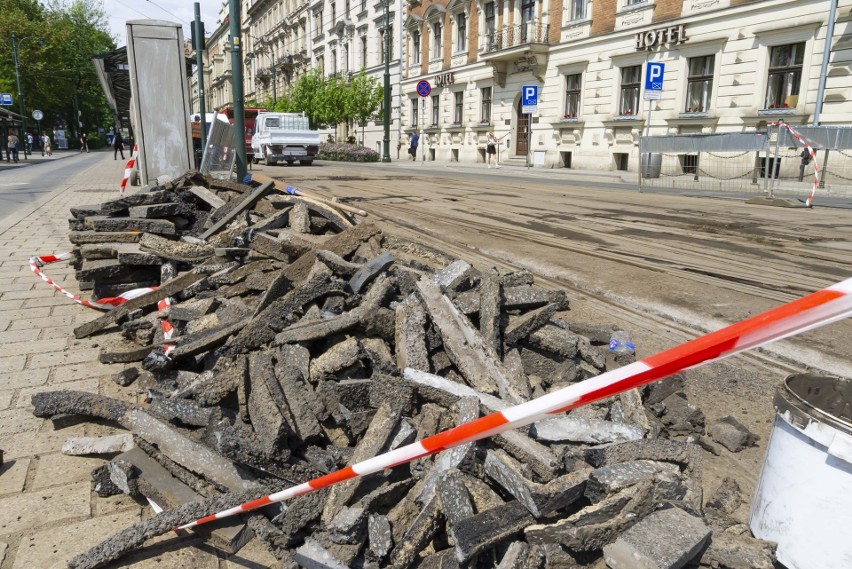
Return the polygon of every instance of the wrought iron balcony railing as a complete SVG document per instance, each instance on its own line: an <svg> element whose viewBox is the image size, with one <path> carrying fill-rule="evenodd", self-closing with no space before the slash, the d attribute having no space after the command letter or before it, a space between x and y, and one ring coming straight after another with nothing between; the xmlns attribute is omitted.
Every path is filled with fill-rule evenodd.
<svg viewBox="0 0 852 569"><path fill-rule="evenodd" d="M548 38L549 24L545 24L540 22L532 21L495 31L482 37L483 41L482 49L483 53L491 53L534 43L542 44L546 44L550 43Z"/></svg>

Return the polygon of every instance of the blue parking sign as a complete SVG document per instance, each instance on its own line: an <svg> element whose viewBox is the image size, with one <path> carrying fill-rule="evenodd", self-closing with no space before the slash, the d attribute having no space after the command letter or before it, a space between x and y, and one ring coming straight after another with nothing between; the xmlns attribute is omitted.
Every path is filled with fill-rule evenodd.
<svg viewBox="0 0 852 569"><path fill-rule="evenodd" d="M655 62L647 62L646 66L644 87L645 91L644 100L655 100L660 99L662 95L664 72L665 63Z"/></svg>
<svg viewBox="0 0 852 569"><path fill-rule="evenodd" d="M9 106L13 105L13 100L12 95L11 93L0 93L0 105Z"/></svg>
<svg viewBox="0 0 852 569"><path fill-rule="evenodd" d="M524 85L522 88L522 106L536 106L538 98L538 85Z"/></svg>

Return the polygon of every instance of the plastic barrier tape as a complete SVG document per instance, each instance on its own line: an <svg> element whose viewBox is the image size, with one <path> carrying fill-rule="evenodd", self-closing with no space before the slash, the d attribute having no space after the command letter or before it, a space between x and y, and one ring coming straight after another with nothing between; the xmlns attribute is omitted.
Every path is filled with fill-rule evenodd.
<svg viewBox="0 0 852 569"><path fill-rule="evenodd" d="M811 207L816 190L819 184L820 178L819 167L815 151L805 139L788 124L780 120L778 123L770 123L773 126L785 127L794 138L803 145L808 152L814 164L814 179L811 192L806 201L806 206Z"/></svg>

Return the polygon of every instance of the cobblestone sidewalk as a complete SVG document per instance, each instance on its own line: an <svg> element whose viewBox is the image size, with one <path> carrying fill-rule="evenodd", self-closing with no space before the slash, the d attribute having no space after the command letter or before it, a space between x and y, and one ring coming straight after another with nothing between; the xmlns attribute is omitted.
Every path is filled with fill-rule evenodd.
<svg viewBox="0 0 852 569"><path fill-rule="evenodd" d="M123 173L123 162L114 162L106 152L96 164L69 180L69 186L57 190L48 201L5 230L0 229L0 448L5 452L5 463L0 469L0 569L22 569L64 567L67 561L110 535L151 514L151 508L123 495L100 499L91 489L90 472L112 457L73 457L60 454L62 443L69 437L110 435L124 431L110 424L67 419L52 421L33 417L30 397L36 392L65 389L84 390L139 404L139 397L132 388L121 388L110 378L122 368L98 363L98 337L77 341L72 334L73 327L99 316L96 311L75 304L42 282L29 269L27 257L71 250L67 239L69 208L76 205L98 203L117 196L116 187ZM197 568L224 569L274 567L279 564L258 540L253 540L236 555L229 556L192 537L163 536L122 561L121 566L140 568ZM45 272L64 287L77 292L72 268L59 263L45 267Z"/></svg>

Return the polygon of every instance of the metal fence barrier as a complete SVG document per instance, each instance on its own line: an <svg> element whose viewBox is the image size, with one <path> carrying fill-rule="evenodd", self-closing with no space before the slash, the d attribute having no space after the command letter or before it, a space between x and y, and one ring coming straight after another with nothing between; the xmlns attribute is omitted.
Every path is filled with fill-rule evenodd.
<svg viewBox="0 0 852 569"><path fill-rule="evenodd" d="M762 131L735 133L673 135L641 137L639 147L641 166L639 173L640 187L644 188L768 194L785 193L800 195L808 193L813 183L814 164L801 142L797 141L786 129L777 125L771 125ZM815 150L820 176L820 189L831 195L852 195L852 127L815 127L793 126L796 132Z"/></svg>

